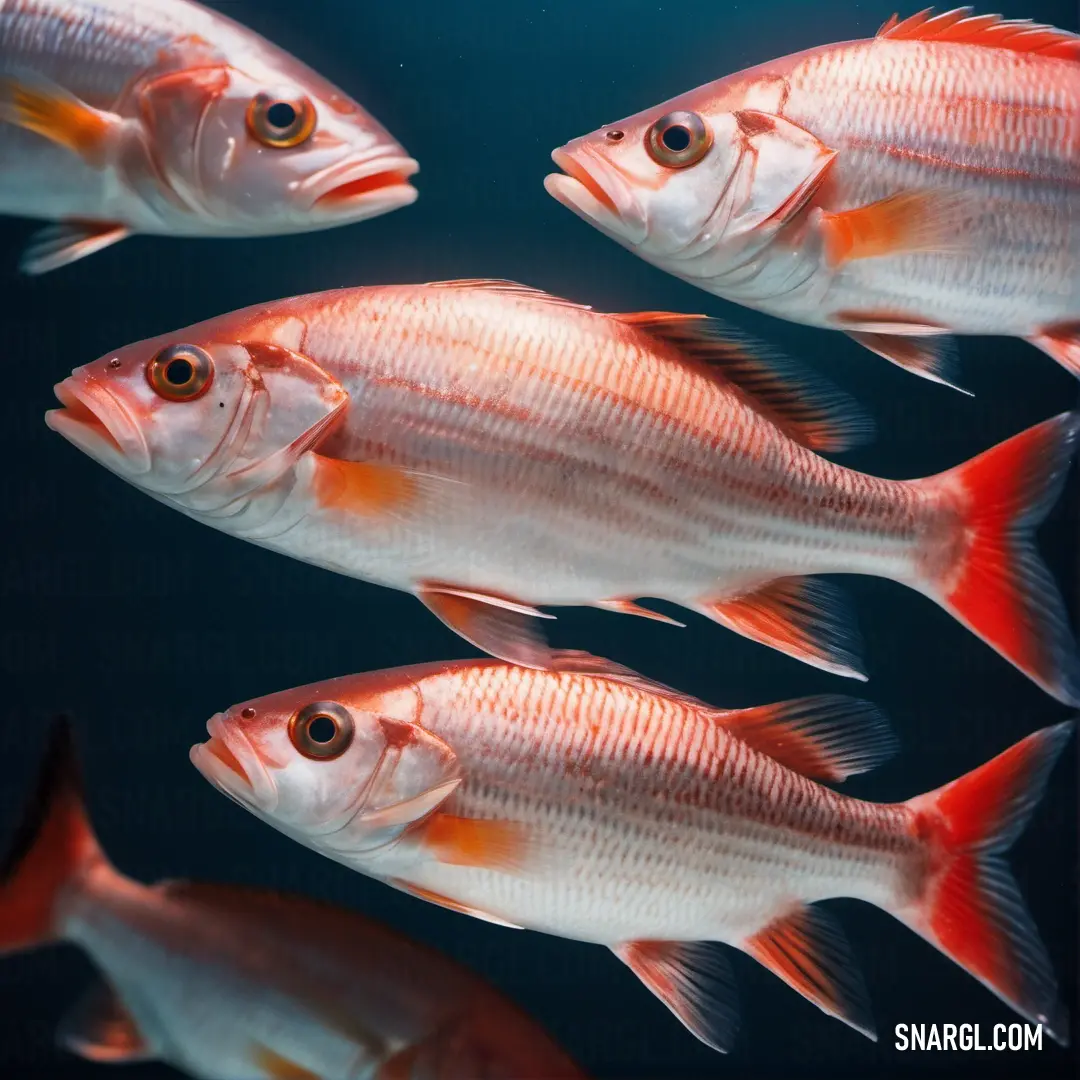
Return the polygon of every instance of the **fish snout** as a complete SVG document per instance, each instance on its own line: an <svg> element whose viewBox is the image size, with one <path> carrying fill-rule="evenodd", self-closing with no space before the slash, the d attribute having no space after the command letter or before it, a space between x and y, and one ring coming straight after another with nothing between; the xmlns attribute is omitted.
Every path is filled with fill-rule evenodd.
<svg viewBox="0 0 1080 1080"><path fill-rule="evenodd" d="M640 245L648 236L647 222L630 184L618 170L585 145L570 143L553 151L551 155L553 161L563 172L549 174L544 180L545 188L552 197L582 218L625 244Z"/></svg>
<svg viewBox="0 0 1080 1080"><path fill-rule="evenodd" d="M152 464L149 447L139 424L129 407L99 379L86 371L78 371L53 387L61 407L46 412L46 424L93 459L123 476L136 477L149 473Z"/></svg>
<svg viewBox="0 0 1080 1080"><path fill-rule="evenodd" d="M222 792L248 808L264 812L273 811L277 801L276 786L260 760L257 751L243 733L229 727L224 714L218 713L207 722L208 738L206 742L193 745L188 753L191 762L205 778Z"/></svg>

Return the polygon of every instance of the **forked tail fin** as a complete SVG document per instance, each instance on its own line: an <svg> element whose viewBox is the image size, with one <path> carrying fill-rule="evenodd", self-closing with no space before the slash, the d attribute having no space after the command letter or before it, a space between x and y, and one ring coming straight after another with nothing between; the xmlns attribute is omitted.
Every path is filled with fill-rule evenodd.
<svg viewBox="0 0 1080 1080"><path fill-rule="evenodd" d="M916 830L927 839L928 867L916 900L893 910L894 914L969 972L1027 1020L1042 1025L1057 1042L1067 1044L1067 1014L1059 999L1050 962L1003 855L1022 831L1044 791L1048 775L1074 728L1072 721L1034 733L960 779L907 802L916 817Z"/></svg>
<svg viewBox="0 0 1080 1080"><path fill-rule="evenodd" d="M1039 424L946 473L916 483L937 488L961 512L953 534L944 538L945 559L930 558L934 576L918 584L971 630L1059 701L1080 707L1080 657L1058 589L1034 547L1034 534L1060 495L1080 434L1080 412L1071 412Z"/></svg>
<svg viewBox="0 0 1080 1080"><path fill-rule="evenodd" d="M0 869L0 955L31 948L53 941L57 938L56 903L66 888L90 868L106 861L86 816L70 724L66 719L57 719L51 732L34 791L27 803L22 823Z"/></svg>

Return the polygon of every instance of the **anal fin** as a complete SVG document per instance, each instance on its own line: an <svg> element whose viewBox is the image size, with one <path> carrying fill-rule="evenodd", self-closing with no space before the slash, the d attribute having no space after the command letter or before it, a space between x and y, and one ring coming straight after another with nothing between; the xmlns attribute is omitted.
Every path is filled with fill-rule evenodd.
<svg viewBox="0 0 1080 1080"><path fill-rule="evenodd" d="M830 585L810 577L791 577L778 579L755 591L730 599L699 603L696 609L715 621L752 640L765 644L813 666L838 675L867 681L858 656L859 639L841 593Z"/></svg>
<svg viewBox="0 0 1080 1080"><path fill-rule="evenodd" d="M120 223L85 221L68 221L44 227L35 234L21 256L20 271L31 276L37 276L62 268L123 240L131 234L128 227Z"/></svg>
<svg viewBox="0 0 1080 1080"><path fill-rule="evenodd" d="M823 1011L841 1020L876 1042L877 1037L864 983L851 955L845 935L833 917L817 907L802 906L787 916L776 920L742 944L742 949Z"/></svg>
<svg viewBox="0 0 1080 1080"><path fill-rule="evenodd" d="M1080 378L1080 321L1055 325L1045 329L1038 335L1031 339L1031 343L1050 356L1074 376Z"/></svg>
<svg viewBox="0 0 1080 1080"><path fill-rule="evenodd" d="M612 947L613 951L698 1039L718 1051L727 1052L733 1045L738 1024L737 996L730 966L721 944L713 942L632 941Z"/></svg>
<svg viewBox="0 0 1080 1080"><path fill-rule="evenodd" d="M143 1062L155 1059L157 1055L145 1042L135 1022L111 986L103 981L93 985L62 1020L57 1033L57 1042L70 1052L92 1062L114 1064Z"/></svg>

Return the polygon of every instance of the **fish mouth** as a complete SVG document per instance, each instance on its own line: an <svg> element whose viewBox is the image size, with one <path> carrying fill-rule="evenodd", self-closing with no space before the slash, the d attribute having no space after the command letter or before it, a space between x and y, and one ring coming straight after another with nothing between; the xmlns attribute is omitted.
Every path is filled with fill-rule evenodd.
<svg viewBox="0 0 1080 1080"><path fill-rule="evenodd" d="M189 759L202 775L221 792L248 809L264 813L272 812L277 802L276 786L250 742L242 733L232 729L227 731L224 714L218 713L207 722L208 741L191 746Z"/></svg>
<svg viewBox="0 0 1080 1080"><path fill-rule="evenodd" d="M411 204L418 198L418 191L408 182L419 170L418 162L406 156L387 156L358 165L354 164L344 168L339 167L321 176L318 185L319 191L313 203L314 210L338 216L345 215L356 218L373 216Z"/></svg>
<svg viewBox="0 0 1080 1080"><path fill-rule="evenodd" d="M552 197L582 218L620 241L634 245L642 244L647 237L647 227L629 186L621 176L599 156L584 146L572 151L565 147L553 150L551 158L563 172L550 174L544 180L545 189Z"/></svg>
<svg viewBox="0 0 1080 1080"><path fill-rule="evenodd" d="M61 408L46 412L45 420L48 427L59 434L92 458L109 468L126 476L135 476L147 473L151 467L151 455L139 425L121 400L94 378L72 376L53 387Z"/></svg>

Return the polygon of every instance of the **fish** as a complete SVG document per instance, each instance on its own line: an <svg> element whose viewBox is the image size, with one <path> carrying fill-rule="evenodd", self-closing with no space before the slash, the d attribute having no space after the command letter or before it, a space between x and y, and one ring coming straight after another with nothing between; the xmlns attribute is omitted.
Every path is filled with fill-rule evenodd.
<svg viewBox="0 0 1080 1080"><path fill-rule="evenodd" d="M105 855L88 820L70 721L60 719L52 726L33 796L0 875L0 956L65 941L87 952L102 975L59 1025L58 1044L91 1062L117 1064L156 1060L205 1080L403 1080L441 1077L447 1080L572 1080L584 1075L542 1029L486 982L445 956L356 913L304 897L248 887L172 880L146 885L121 874Z"/></svg>
<svg viewBox="0 0 1080 1080"><path fill-rule="evenodd" d="M568 142L551 154L559 170L544 180L548 193L587 222L656 267L722 298L799 324L838 330L909 372L956 387L954 334L1022 337L1080 377L1080 36L1045 25L975 13L966 5L937 15L931 7L901 21L895 14L873 38L817 47L732 74Z"/></svg>
<svg viewBox="0 0 1080 1080"><path fill-rule="evenodd" d="M0 214L46 220L22 256L21 269L32 276L56 270L136 234L185 237L255 237L315 231L360 221L412 204L418 194L409 181L420 166L358 103L294 57L229 18L188 0L0 0Z"/></svg>
<svg viewBox="0 0 1080 1080"><path fill-rule="evenodd" d="M339 573L412 593L452 630L491 656L540 669L558 662L542 631L546 606L589 605L627 615L673 621L637 602L649 597L667 600L827 672L865 680L857 636L841 594L812 575L856 572L891 578L927 594L1058 700L1080 705L1080 657L1060 598L1031 538L1058 495L1080 435L1080 413L1064 413L939 476L911 482L881 479L844 468L817 454L841 450L865 434L864 417L849 398L705 317L659 312L604 314L511 282L467 281L335 290L263 304L105 354L58 384L46 424L91 458L157 500L231 535Z"/></svg>
<svg viewBox="0 0 1080 1080"><path fill-rule="evenodd" d="M624 669L607 674L531 670L488 659L430 664L335 679L246 701L207 721L208 740L191 747L191 762L209 782L255 816L309 849L421 899L504 926L523 928L609 947L696 1037L720 1051L731 1049L738 1021L727 947L747 953L819 1008L873 1039L875 1028L862 980L837 920L818 903L839 896L865 900L894 916L969 972L1019 1014L1065 1042L1067 1019L1047 957L1003 857L1040 800L1051 767L1071 735L1072 721L1038 731L964 777L905 802L882 804L849 797L823 785L873 768L897 747L888 722L872 704L834 694L745 709L722 710Z"/></svg>

